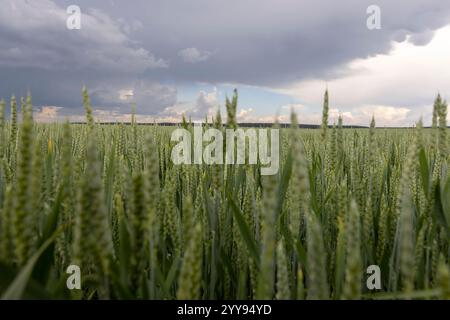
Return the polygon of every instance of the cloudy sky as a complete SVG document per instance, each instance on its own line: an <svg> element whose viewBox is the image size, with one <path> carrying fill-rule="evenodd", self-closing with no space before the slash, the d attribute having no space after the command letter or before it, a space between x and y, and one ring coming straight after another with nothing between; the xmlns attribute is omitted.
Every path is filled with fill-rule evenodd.
<svg viewBox="0 0 450 320"><path fill-rule="evenodd" d="M213 114L235 87L239 90L238 116L240 121L272 121L277 113L281 121L286 121L291 107L297 111L300 123L319 123L323 93L327 86L330 92L331 122L341 113L345 123L367 125L373 113L379 126L411 125L422 116L428 124L433 100L438 91L446 98L450 97L450 4L448 0L313 0L121 0L0 0L0 97L9 98L12 94L25 95L28 90L32 93L37 119L49 122L69 116L74 120L82 118L81 89L84 84L89 88L97 117L103 120L129 120L131 102L136 102L139 121L178 121L184 112L197 120ZM69 5L77 5L81 10L81 30L71 30L66 27ZM370 30L367 26L369 5L377 5L381 10L381 29Z"/></svg>

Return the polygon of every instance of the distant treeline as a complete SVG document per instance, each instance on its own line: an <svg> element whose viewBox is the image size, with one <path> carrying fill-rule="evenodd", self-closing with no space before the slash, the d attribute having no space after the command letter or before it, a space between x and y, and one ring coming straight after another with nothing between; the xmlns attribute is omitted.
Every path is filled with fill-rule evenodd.
<svg viewBox="0 0 450 320"><path fill-rule="evenodd" d="M238 123L239 127L259 127L264 128L269 127L273 127L275 123ZM181 126L182 124L180 121L179 123L173 122L158 122L154 123L135 123L138 125L148 125L169 126ZM298 127L306 129L318 129L322 126L311 124L299 124ZM349 125L343 125L343 128L368 128L367 126ZM292 124L286 123L278 123L279 127L284 128L290 128ZM118 124L118 122L101 122L98 124L105 125L111 125ZM72 124L86 124L86 122L72 122ZM131 125L131 122L121 122L121 124L126 125ZM204 126L206 123L198 123ZM227 124L223 124L224 128ZM196 125L197 123L192 123ZM333 127L329 126L331 128Z"/></svg>
<svg viewBox="0 0 450 320"><path fill-rule="evenodd" d="M239 127L258 127L262 128L273 127L275 123L238 123ZM181 126L182 124L181 122L177 123L171 122L158 122L154 123L135 123L138 125L148 125L153 126L151 125L166 126ZM305 129L320 129L322 125L308 124L299 124L297 127ZM341 127L348 129L368 129L368 126L354 125L344 125ZM389 126L387 127L376 127L379 129L400 129L411 128L409 127L402 127L398 126L394 127ZM279 127L284 128L290 128L292 124L288 123L278 123ZM118 122L99 122L99 124L104 125L111 125L118 124ZM73 124L86 124L86 122L70 122ZM126 125L131 125L131 122L121 122L121 124ZM424 126L423 128L427 129L432 127L428 126ZM331 128L334 127L330 125L327 127ZM201 125L205 126L205 123L201 123ZM226 128L226 123L222 125ZM446 127L450 129L450 126Z"/></svg>

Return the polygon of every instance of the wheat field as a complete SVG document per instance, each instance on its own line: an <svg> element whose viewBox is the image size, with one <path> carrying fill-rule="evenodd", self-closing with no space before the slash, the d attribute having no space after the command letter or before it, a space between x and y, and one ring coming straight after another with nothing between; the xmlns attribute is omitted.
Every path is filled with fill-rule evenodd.
<svg viewBox="0 0 450 320"><path fill-rule="evenodd" d="M174 165L171 160L171 132L177 127L131 124L98 124L94 119L88 93L83 90L86 124L55 123L47 124L33 122L31 97L0 102L0 298L7 299L343 299L450 299L450 212L449 135L446 123L447 104L439 97L435 100L432 127L424 129L420 119L414 128L394 129L376 129L375 118L368 129L344 129L341 117L336 125L328 126L328 100L325 96L322 129L298 129L297 118L293 113L291 127L280 129L280 169L277 175L261 176L261 165ZM236 120L237 96L226 102L227 111L226 124L218 116L205 126L223 130L228 127L238 127ZM69 290L67 284L69 265L79 266L81 273L81 289ZM381 287L375 291L367 287L367 267L379 266ZM182 127L193 131L193 125L184 119ZM11 116L6 120L7 107Z"/></svg>

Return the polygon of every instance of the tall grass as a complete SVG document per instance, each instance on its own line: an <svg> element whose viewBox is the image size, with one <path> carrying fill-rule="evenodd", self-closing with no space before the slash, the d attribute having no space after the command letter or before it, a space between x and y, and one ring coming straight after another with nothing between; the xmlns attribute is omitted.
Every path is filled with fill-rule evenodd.
<svg viewBox="0 0 450 320"><path fill-rule="evenodd" d="M292 128L280 130L280 172L273 176L261 176L261 165L174 165L170 158L172 143L170 139L172 128L166 127L117 124L103 125L95 123L87 89L82 90L88 124L53 123L47 124L35 123L32 118L31 97L25 98L22 121L18 121L16 99L11 97L11 120L4 119L6 102L0 102L0 292L3 298L120 299L138 298L149 299L306 299L449 298L450 218L450 190L448 136L446 125L447 104L439 97L435 102L432 129L424 129L420 122L416 128L394 129L376 129L374 118L369 129L344 129L341 116L336 127L328 128L328 92L325 96L322 130L298 129L297 116L292 114ZM65 288L66 270L72 263L81 267L82 289L72 291ZM374 264L380 266L382 290L370 291L365 284L367 267ZM237 92L231 100L227 99L227 127L236 128ZM223 131L220 111L209 125ZM193 132L192 122L183 121L183 127Z"/></svg>

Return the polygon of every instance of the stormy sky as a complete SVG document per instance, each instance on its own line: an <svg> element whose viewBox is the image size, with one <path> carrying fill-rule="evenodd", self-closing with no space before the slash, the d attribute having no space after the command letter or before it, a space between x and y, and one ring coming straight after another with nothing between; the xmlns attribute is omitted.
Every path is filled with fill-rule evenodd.
<svg viewBox="0 0 450 320"><path fill-rule="evenodd" d="M283 122L292 107L298 112L300 123L319 123L323 91L329 87L331 100L331 122L341 113L346 123L366 125L374 113L379 125L410 125L421 116L428 122L432 101L439 90L445 97L450 96L450 6L449 0L410 0L406 1L378 0L317 0L313 1L293 0L135 0L131 1L81 0L0 0L0 97L9 98L12 94L23 95L31 91L38 118L44 121L67 116L81 117L81 87L86 84L91 94L97 117L106 120L128 120L131 102L135 102L140 120L178 121L183 112L197 119L213 114L235 87L239 89L240 99L238 114L240 121L272 121L276 113ZM69 14L65 11L69 5L77 5L81 10L81 30L69 30L65 24ZM369 15L366 11L371 4L381 8L381 29L369 30L366 24Z"/></svg>

